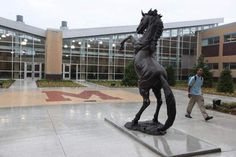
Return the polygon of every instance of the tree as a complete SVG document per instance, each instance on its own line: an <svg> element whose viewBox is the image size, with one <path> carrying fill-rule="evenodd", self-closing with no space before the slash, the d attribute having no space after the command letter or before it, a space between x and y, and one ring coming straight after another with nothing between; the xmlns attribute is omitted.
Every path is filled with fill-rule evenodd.
<svg viewBox="0 0 236 157"><path fill-rule="evenodd" d="M231 73L232 72L228 69L224 69L221 73L217 86L217 91L220 92L232 93L234 92L233 81Z"/></svg>
<svg viewBox="0 0 236 157"><path fill-rule="evenodd" d="M134 61L132 61L128 63L125 68L125 75L122 81L122 84L126 86L137 86L138 82L138 78L135 71L134 66Z"/></svg>
<svg viewBox="0 0 236 157"><path fill-rule="evenodd" d="M170 86L175 86L176 82L176 79L175 70L172 65L170 65L166 67L167 75L167 80Z"/></svg>
<svg viewBox="0 0 236 157"><path fill-rule="evenodd" d="M198 68L202 68L204 73L203 74L204 82L203 86L206 87L212 87L213 85L213 75L210 71L207 65L204 61L204 57L202 56L201 55L198 59L197 63L194 67L191 73L193 74L191 75L195 75Z"/></svg>

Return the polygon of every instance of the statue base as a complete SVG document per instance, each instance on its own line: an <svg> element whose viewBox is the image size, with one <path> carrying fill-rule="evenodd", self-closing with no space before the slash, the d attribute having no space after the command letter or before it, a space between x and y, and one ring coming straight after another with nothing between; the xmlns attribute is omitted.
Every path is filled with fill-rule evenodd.
<svg viewBox="0 0 236 157"><path fill-rule="evenodd" d="M140 121L142 122L138 122L138 124L133 125L133 123L132 122L128 122L124 125L127 129L131 130L138 131L148 134L153 135L165 135L166 133L166 131L158 131L158 128L162 127L164 125L159 122L147 121Z"/></svg>

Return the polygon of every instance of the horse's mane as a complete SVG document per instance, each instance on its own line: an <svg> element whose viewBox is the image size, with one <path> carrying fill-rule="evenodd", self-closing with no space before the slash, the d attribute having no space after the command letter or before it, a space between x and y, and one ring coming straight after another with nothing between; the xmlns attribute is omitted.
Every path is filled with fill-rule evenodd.
<svg viewBox="0 0 236 157"><path fill-rule="evenodd" d="M160 19L162 16L162 15L157 13L157 10L156 9L152 11L152 9L150 9L148 13L147 14L147 15L154 16L158 16Z"/></svg>
<svg viewBox="0 0 236 157"><path fill-rule="evenodd" d="M152 44L156 44L153 46L156 46L157 42L157 41L160 37L162 35L163 29L164 28L163 23L161 19L162 15L157 13L157 12L156 8L155 10L149 10L149 12L145 14L151 16L150 22L148 27L145 33L146 39L146 41L149 41L151 45Z"/></svg>

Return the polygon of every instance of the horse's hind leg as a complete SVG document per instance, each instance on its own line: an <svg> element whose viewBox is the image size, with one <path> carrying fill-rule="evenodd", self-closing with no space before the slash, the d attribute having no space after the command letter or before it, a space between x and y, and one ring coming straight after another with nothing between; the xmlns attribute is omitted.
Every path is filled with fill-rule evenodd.
<svg viewBox="0 0 236 157"><path fill-rule="evenodd" d="M138 124L138 122L143 112L150 104L149 93L149 88L148 90L146 89L141 89L140 87L139 91L140 89L140 93L143 98L143 104L141 108L137 114L136 115L132 122L133 126L134 125Z"/></svg>
<svg viewBox="0 0 236 157"><path fill-rule="evenodd" d="M156 111L154 115L153 122L159 123L158 122L158 117L159 113L162 103L161 92L161 88L157 87L154 87L153 90L155 96L157 100L157 104Z"/></svg>

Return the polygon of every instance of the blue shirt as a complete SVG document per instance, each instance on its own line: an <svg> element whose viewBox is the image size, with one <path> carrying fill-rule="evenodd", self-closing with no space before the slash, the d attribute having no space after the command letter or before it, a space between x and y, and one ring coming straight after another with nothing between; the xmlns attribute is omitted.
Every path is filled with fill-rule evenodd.
<svg viewBox="0 0 236 157"><path fill-rule="evenodd" d="M202 92L201 87L203 84L203 77L201 76L196 75L192 77L191 77L188 84L191 88L190 89L190 94L195 95L202 95ZM195 82L195 78L196 76L196 80Z"/></svg>

